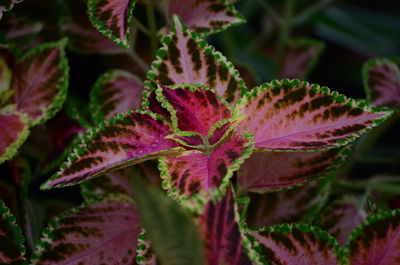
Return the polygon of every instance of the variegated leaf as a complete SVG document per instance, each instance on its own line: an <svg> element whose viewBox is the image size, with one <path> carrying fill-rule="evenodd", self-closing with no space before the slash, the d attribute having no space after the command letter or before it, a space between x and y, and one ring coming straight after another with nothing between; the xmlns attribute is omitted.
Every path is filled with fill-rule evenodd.
<svg viewBox="0 0 400 265"><path fill-rule="evenodd" d="M27 53L16 65L13 74L11 89L15 91L12 102L16 104L16 109L21 112L26 113L31 121L31 124L38 124L52 117L61 107L66 97L68 82L68 67L64 49L67 40L62 40L55 43L49 43L41 45Z"/></svg>
<svg viewBox="0 0 400 265"><path fill-rule="evenodd" d="M284 54L282 66L280 72L280 78L295 78L304 79L313 68L320 54L324 47L324 45L322 42L311 39L297 39L290 42Z"/></svg>
<svg viewBox="0 0 400 265"><path fill-rule="evenodd" d="M86 54L101 53L120 53L125 51L123 48L105 36L94 27L90 21L87 12L86 2L82 1L66 1L70 10L70 15L63 23L61 26L62 31L65 33L69 40L67 45L75 52Z"/></svg>
<svg viewBox="0 0 400 265"><path fill-rule="evenodd" d="M250 203L247 210L246 221L251 228L258 228L285 223L291 223L303 221L307 214L311 211L317 211L326 199L328 195L327 183L313 181L301 187L288 190L282 190L263 194L249 193Z"/></svg>
<svg viewBox="0 0 400 265"><path fill-rule="evenodd" d="M191 88L190 86L171 89L166 87L160 88L157 91L159 101L163 103L171 113L173 125L182 131L199 133L197 144L202 144L202 140L199 136L207 137L212 127L218 122L230 119L231 115L229 108L220 101L217 96L212 91L199 88ZM229 127L224 130L222 134L218 134L220 137ZM197 145L192 143L191 143L191 145Z"/></svg>
<svg viewBox="0 0 400 265"><path fill-rule="evenodd" d="M238 72L230 62L220 53L215 51L214 47L209 46L205 41L200 39L196 33L190 32L177 16L174 16L172 28L170 34L165 36L162 41L163 47L157 52L157 59L152 65L152 69L147 75L150 80L160 85L200 84L207 86L215 91L218 96L224 97L227 102L233 102L240 96L245 89L244 82L239 76Z"/></svg>
<svg viewBox="0 0 400 265"><path fill-rule="evenodd" d="M130 31L132 24L132 12L136 4L137 0L88 0L88 9L89 17L92 23L98 30L109 38L117 43L124 48L128 48L130 43Z"/></svg>
<svg viewBox="0 0 400 265"><path fill-rule="evenodd" d="M112 264L131 265L135 264L137 237L140 231L140 226L137 211L132 200L126 196L116 194L103 197L99 200L86 203L81 206L74 208L51 221L48 228L44 230L42 239L39 242L32 263L42 265L49 264Z"/></svg>
<svg viewBox="0 0 400 265"><path fill-rule="evenodd" d="M199 219L200 230L206 247L207 264L210 265L218 264L235 265L249 265L253 264L247 254L243 245L243 236L240 230L233 195L231 189L228 189L226 195L218 202L209 201L206 205Z"/></svg>
<svg viewBox="0 0 400 265"><path fill-rule="evenodd" d="M192 197L199 198L214 196L218 195L226 188L233 173L253 151L252 139L250 135L240 136L234 133L231 137L227 138L219 145L207 152L194 151L188 154L184 154L180 156L162 159L160 164L161 172L161 176L164 180L163 187L167 188L170 194L174 197L183 199L187 199Z"/></svg>
<svg viewBox="0 0 400 265"><path fill-rule="evenodd" d="M249 130L255 135L255 145L257 149L288 151L303 151L327 149L345 145L353 141L364 132L379 124L391 115L391 111L378 110L369 108L360 103L334 92L330 92L328 88L297 80L284 79L280 81L272 81L254 89L248 93L243 101L243 114L247 115L246 119L238 125L239 132Z"/></svg>
<svg viewBox="0 0 400 265"><path fill-rule="evenodd" d="M241 167L238 173L238 182L242 190L257 192L268 191L292 187L302 185L311 180L317 179L334 174L337 168L343 163L350 152L349 148L338 148L316 152L278 152L256 151Z"/></svg>
<svg viewBox="0 0 400 265"><path fill-rule="evenodd" d="M16 223L15 217L11 214L9 209L7 208L2 200L0 200L0 264L19 265L28 264L24 256L25 253L24 240L21 229Z"/></svg>
<svg viewBox="0 0 400 265"><path fill-rule="evenodd" d="M98 176L114 170L120 169L124 167L159 157L161 155L170 155L182 151L173 140L165 139L171 132L168 126L161 121L155 119L149 114L130 111L123 115L121 114L102 124L97 128L88 133L84 138L83 143L75 149L69 157L67 162L61 166L61 170L42 185L42 189L48 189L54 187L70 186Z"/></svg>
<svg viewBox="0 0 400 265"><path fill-rule="evenodd" d="M0 3L0 19L2 18L3 14L4 11L8 11L12 9L14 5L23 1L24 0L2 0Z"/></svg>
<svg viewBox="0 0 400 265"><path fill-rule="evenodd" d="M358 225L366 218L367 214L359 198L353 197L345 197L338 200L331 204L328 210L324 211L322 215L322 219L320 223L320 227L334 236L339 243L344 246L350 234L357 225Z"/></svg>
<svg viewBox="0 0 400 265"><path fill-rule="evenodd" d="M245 19L234 9L233 5L224 0L205 0L201 1L195 0L187 0L183 1L179 0L170 0L168 9L171 20L174 14L178 14L189 28L197 32L204 34L219 32L233 25L244 23Z"/></svg>
<svg viewBox="0 0 400 265"><path fill-rule="evenodd" d="M156 254L155 254L150 241L147 239L144 231L141 232L138 237L137 251L137 255L136 260L138 264L139 265L160 265L160 263L157 258Z"/></svg>
<svg viewBox="0 0 400 265"><path fill-rule="evenodd" d="M29 134L29 129L27 116L23 114L13 113L0 113L0 164L7 160L11 159L17 152L18 148L24 143L27 138Z"/></svg>
<svg viewBox="0 0 400 265"><path fill-rule="evenodd" d="M399 264L400 260L400 210L392 210L394 211L380 213L370 216L355 229L351 235L347 245L348 251L347 255L349 260L349 265L394 265Z"/></svg>
<svg viewBox="0 0 400 265"><path fill-rule="evenodd" d="M364 85L369 103L377 107L391 107L400 108L400 71L399 67L396 62L388 59L377 59L366 62L363 67L363 73Z"/></svg>
<svg viewBox="0 0 400 265"><path fill-rule="evenodd" d="M272 265L290 264L291 265L340 265L340 258L342 254L339 246L335 240L325 232L316 227L314 227L304 224L284 224L270 227L265 227L257 231L248 231L249 238L251 239L258 249L264 264L267 262Z"/></svg>
<svg viewBox="0 0 400 265"><path fill-rule="evenodd" d="M168 122L171 120L171 115L169 111L161 105L161 103L157 100L157 96L155 92L156 91L151 91L147 89L143 92L142 97L142 101L141 108L145 110L149 110L154 113L158 114L165 118Z"/></svg>
<svg viewBox="0 0 400 265"><path fill-rule="evenodd" d="M141 95L144 89L142 82L138 77L124 70L111 70L100 76L98 79L92 89L90 95L90 103L92 118L95 123L98 123L119 113L124 113L130 110L139 109L142 101Z"/></svg>

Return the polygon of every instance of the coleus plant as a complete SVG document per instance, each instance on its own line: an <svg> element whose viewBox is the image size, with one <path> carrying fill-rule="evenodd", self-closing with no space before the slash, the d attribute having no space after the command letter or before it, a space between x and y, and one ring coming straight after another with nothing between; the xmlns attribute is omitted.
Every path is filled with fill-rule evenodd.
<svg viewBox="0 0 400 265"><path fill-rule="evenodd" d="M349 145L359 136L390 116L391 111L369 107L362 101L356 101L317 85L302 81L285 79L272 81L248 90L238 72L224 56L206 43L201 37L241 21L239 16L228 1L171 1L167 17L172 20L152 68L143 87L140 80L129 72L118 70L110 71L99 78L92 90L90 105L92 121L83 125L96 124L96 128L90 129L84 134L82 143L73 150L59 172L42 185L43 189L81 184L84 203L64 213L52 220L38 243L31 260L33 264L213 264L333 264L392 264L398 257L399 211L379 211L357 226L343 250L332 236L317 227L306 224L273 224L299 221L298 215L302 215L312 205L314 214L323 206L314 203L326 195L329 178L322 184L310 181L334 175L337 168L349 154ZM89 14L94 25L108 37L125 47L129 44L133 8L137 1L89 1ZM254 193L281 191L279 200L293 209L290 217L278 211L253 226L246 209L248 200L239 197ZM1 205L0 234L1 242L10 242L11 251L0 251L0 262L21 264L25 261L20 232L6 207ZM134 177L133 185L127 177L127 172L116 170L158 158L163 187L173 200L168 199L161 191L149 188ZM322 47L315 42L315 48L299 42L299 46L310 51L299 52L294 44L290 46L283 66L290 67L289 58L297 58L294 69L284 68L283 75L304 76L299 69L313 66L308 58L315 57ZM355 224L340 223L339 237L333 227L322 226L337 236L342 246ZM144 89L143 102L137 99ZM286 190L305 185L301 190ZM277 193L269 193L272 201ZM194 9L197 16L188 16ZM295 209L298 202L306 204Z"/></svg>

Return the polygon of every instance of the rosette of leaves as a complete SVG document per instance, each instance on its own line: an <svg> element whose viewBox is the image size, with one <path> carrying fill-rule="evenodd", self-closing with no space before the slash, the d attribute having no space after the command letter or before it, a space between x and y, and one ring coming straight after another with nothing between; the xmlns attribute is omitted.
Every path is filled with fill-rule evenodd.
<svg viewBox="0 0 400 265"><path fill-rule="evenodd" d="M363 133L387 118L392 112L371 108L323 87L296 80L275 80L248 91L238 73L227 59L186 27L176 15L170 32L162 41L163 47L159 50L157 59L153 64L146 83L147 88L143 110L133 111L115 116L84 136L84 141L75 149L59 172L42 185L43 189L73 185L117 169L159 157L163 184L171 196L182 201L190 200L191 204L222 196L233 174L246 159L267 160L263 154L269 151L281 151L287 162L286 168L297 173L284 176L274 176L270 179L265 175L253 185L244 187L249 190L270 190L286 188L302 184L325 173L335 161L341 161L341 153L336 148L350 143ZM246 183L255 176L239 174L239 184Z"/></svg>
<svg viewBox="0 0 400 265"><path fill-rule="evenodd" d="M44 122L55 114L61 107L66 97L68 82L68 65L64 50L66 39L53 43L46 43L35 48L14 63L11 54L0 55L0 124L2 131L0 138L0 163L12 158L29 134L29 128L33 126Z"/></svg>
<svg viewBox="0 0 400 265"><path fill-rule="evenodd" d="M171 19L174 14L180 15L190 28L203 34L208 34L221 31L232 25L243 23L245 20L234 8L232 4L225 0L207 0L203 1L191 0L168 0L168 5L163 8L166 8L163 13L167 13L167 19ZM130 32L133 25L133 13L137 0L87 0L89 17L93 25L101 32L109 38L117 43L124 48L128 48L130 43ZM154 5L154 3L147 1L146 5Z"/></svg>

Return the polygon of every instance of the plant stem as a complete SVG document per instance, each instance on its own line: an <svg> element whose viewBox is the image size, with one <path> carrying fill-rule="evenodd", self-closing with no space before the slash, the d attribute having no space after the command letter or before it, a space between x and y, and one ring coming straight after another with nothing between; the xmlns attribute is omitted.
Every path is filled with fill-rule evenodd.
<svg viewBox="0 0 400 265"><path fill-rule="evenodd" d="M276 55L278 66L277 70L281 69L283 62L284 55L284 51L289 39L291 29L292 19L294 7L295 0L286 0L285 2L284 15L283 22L281 25L281 29L277 45L277 51Z"/></svg>
<svg viewBox="0 0 400 265"><path fill-rule="evenodd" d="M310 16L313 14L326 7L334 1L335 0L321 0L319 1L305 9L298 15L293 19L293 23L296 24L300 24Z"/></svg>
<svg viewBox="0 0 400 265"><path fill-rule="evenodd" d="M154 7L150 4L146 5L147 20L148 24L148 28L150 35L150 43L151 53L151 57L154 58L156 53L158 44L157 37L157 32L155 16L154 11Z"/></svg>
<svg viewBox="0 0 400 265"><path fill-rule="evenodd" d="M140 30L145 34L148 36L150 36L150 33L144 25L139 21L135 18L133 18L133 22L137 27Z"/></svg>
<svg viewBox="0 0 400 265"><path fill-rule="evenodd" d="M142 60L134 50L126 50L127 54L133 59L142 70L146 73L150 70L150 68L146 63L146 62Z"/></svg>

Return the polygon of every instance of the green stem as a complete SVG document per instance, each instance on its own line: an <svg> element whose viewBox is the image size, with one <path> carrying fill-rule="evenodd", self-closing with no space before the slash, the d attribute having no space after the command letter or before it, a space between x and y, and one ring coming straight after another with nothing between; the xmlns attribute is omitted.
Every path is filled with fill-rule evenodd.
<svg viewBox="0 0 400 265"><path fill-rule="evenodd" d="M285 2L284 15L283 22L281 25L281 29L277 45L277 52L276 54L278 70L277 73L281 68L283 63L284 53L285 48L289 40L292 22L293 13L294 7L294 0L286 0Z"/></svg>
<svg viewBox="0 0 400 265"><path fill-rule="evenodd" d="M157 51L158 42L157 37L157 32L155 16L154 11L154 7L150 4L146 5L147 20L148 26L148 30L150 34L150 43L151 53L151 57L154 58Z"/></svg>

